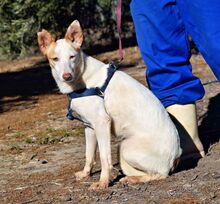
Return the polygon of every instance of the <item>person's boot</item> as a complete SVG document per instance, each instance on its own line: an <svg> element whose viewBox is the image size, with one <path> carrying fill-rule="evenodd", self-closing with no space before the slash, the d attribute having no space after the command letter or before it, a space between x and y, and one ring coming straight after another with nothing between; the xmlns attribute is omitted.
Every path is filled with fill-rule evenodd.
<svg viewBox="0 0 220 204"><path fill-rule="evenodd" d="M183 151L182 156L183 159L199 157L204 157L205 155L204 149L198 135L198 130L196 114L196 108L195 104L181 105L176 104L170 106L166 108L170 115L179 133L180 139L180 145Z"/></svg>

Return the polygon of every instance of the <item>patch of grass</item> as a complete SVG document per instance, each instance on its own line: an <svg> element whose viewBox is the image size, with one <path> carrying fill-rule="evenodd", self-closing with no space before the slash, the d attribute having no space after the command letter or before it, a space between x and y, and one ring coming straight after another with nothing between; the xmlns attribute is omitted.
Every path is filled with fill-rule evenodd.
<svg viewBox="0 0 220 204"><path fill-rule="evenodd" d="M28 144L33 144L37 141L36 140L32 138L28 138L24 141Z"/></svg>
<svg viewBox="0 0 220 204"><path fill-rule="evenodd" d="M50 135L44 135L46 136L41 136L38 141L38 143L42 145L49 144L51 140L49 136Z"/></svg>
<svg viewBox="0 0 220 204"><path fill-rule="evenodd" d="M57 130L51 129L47 129L44 131L39 132L34 135L34 137L27 138L25 141L27 144L34 144L43 145L52 144L56 144L63 141L62 140L62 139L67 137L79 135L81 136L85 133L84 132L83 128L78 128L73 130L69 129L61 129Z"/></svg>
<svg viewBox="0 0 220 204"><path fill-rule="evenodd" d="M73 130L74 137L75 136L81 137L84 136L84 128L82 127L80 127Z"/></svg>
<svg viewBox="0 0 220 204"><path fill-rule="evenodd" d="M23 149L17 144L12 144L10 148L10 152L11 151L15 153L21 153Z"/></svg>
<svg viewBox="0 0 220 204"><path fill-rule="evenodd" d="M25 136L24 133L20 132L16 132L15 135L16 138L21 138Z"/></svg>

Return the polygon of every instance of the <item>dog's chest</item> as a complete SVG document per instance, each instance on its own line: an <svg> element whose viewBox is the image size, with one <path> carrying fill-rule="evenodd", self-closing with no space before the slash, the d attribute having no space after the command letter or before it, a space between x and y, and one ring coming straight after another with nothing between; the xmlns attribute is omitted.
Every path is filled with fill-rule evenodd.
<svg viewBox="0 0 220 204"><path fill-rule="evenodd" d="M108 115L111 120L111 128L113 133L117 136L123 136L129 128L130 120L122 115L114 102L114 100L107 100L107 103L101 98L97 96L87 96L89 97L85 97L74 99L72 99L71 104L72 113L75 119L79 120L79 121L83 122L84 125L93 129L97 128L96 127L96 122L104 120L105 115L99 113L105 112L107 116Z"/></svg>
<svg viewBox="0 0 220 204"><path fill-rule="evenodd" d="M88 97L83 97L72 99L71 102L70 106L72 111L73 111L73 116L79 119L86 125L93 127L94 127L95 122L98 118L102 117L101 112L105 111L104 102L103 98L102 98L98 96L86 96Z"/></svg>

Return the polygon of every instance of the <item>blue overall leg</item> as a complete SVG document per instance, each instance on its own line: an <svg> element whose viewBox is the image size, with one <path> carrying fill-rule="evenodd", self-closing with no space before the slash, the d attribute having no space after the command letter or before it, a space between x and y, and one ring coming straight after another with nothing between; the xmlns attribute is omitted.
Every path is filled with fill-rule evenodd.
<svg viewBox="0 0 220 204"><path fill-rule="evenodd" d="M217 78L220 80L220 0L177 0L177 5L180 11L180 14L184 22L186 29L192 37L196 45L206 61L209 65Z"/></svg>
<svg viewBox="0 0 220 204"><path fill-rule="evenodd" d="M161 101L165 107L175 104L190 104L203 97L204 93L204 90L199 79L192 75L192 68L189 61L190 55L190 50L187 31L178 7L175 0L132 0L131 5L131 11L135 27L139 47L144 61L147 65L147 69L146 74L150 88Z"/></svg>

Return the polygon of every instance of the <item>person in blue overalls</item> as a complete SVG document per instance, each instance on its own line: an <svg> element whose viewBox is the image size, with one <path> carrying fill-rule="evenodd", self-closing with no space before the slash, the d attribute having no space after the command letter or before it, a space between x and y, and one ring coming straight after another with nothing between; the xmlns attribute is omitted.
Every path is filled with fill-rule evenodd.
<svg viewBox="0 0 220 204"><path fill-rule="evenodd" d="M204 89L199 79L192 74L192 68L189 61L190 55L189 35L191 36L200 52L212 69L216 77L220 80L220 1L218 0L132 0L130 5L132 17L134 22L138 44L143 59L147 66L146 76L150 88L153 92L160 100L166 108L169 113L173 116L180 134L183 145L183 151L185 155L197 155L204 156L204 151L203 146L199 138L197 124L195 102L204 96Z"/></svg>

